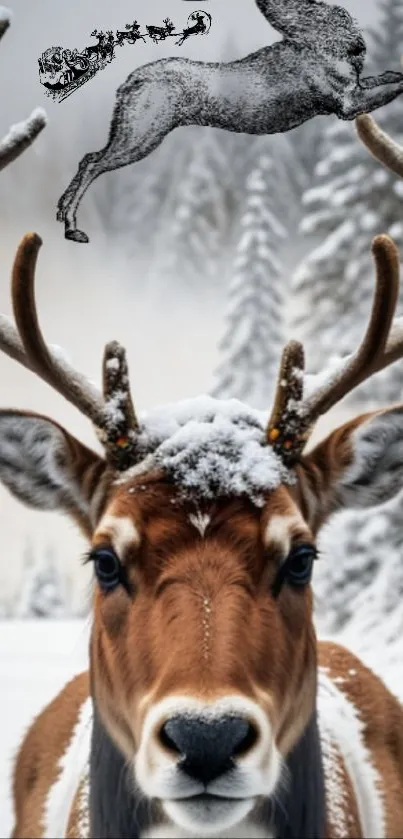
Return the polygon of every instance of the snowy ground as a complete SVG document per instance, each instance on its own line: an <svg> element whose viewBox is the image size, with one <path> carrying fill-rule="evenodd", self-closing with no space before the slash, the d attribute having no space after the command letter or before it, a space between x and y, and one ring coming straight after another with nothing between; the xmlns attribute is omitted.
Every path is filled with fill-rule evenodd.
<svg viewBox="0 0 403 839"><path fill-rule="evenodd" d="M14 753L22 736L32 719L57 692L72 675L86 668L88 640L88 626L82 621L35 621L0 621L0 838L9 836L12 824L12 815L10 797L10 775Z"/></svg>
<svg viewBox="0 0 403 839"><path fill-rule="evenodd" d="M0 838L9 836L12 823L12 815L10 797L10 775L13 756L24 732L33 718L58 691L70 677L86 668L88 641L88 624L81 621L0 621ZM383 677L390 688L403 699L403 652L400 644L389 644L387 635L395 634L398 627L392 625L393 632L387 633L387 622L383 621L384 631L381 636L379 627L376 640L373 632L368 636L363 625L352 626L340 639L355 652L360 653L364 661ZM399 615L399 628L402 619ZM391 618L395 624L396 618Z"/></svg>

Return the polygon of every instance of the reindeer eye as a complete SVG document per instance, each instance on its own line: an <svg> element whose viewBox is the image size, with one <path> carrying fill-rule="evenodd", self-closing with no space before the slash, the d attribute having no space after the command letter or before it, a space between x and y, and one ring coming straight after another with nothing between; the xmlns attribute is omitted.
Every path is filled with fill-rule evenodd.
<svg viewBox="0 0 403 839"><path fill-rule="evenodd" d="M281 566L278 571L273 585L272 592L274 597L278 596L284 583L287 582L294 587L298 588L302 588L308 585L311 579L312 573L313 563L317 556L317 550L313 545L307 544L300 544L294 546Z"/></svg>
<svg viewBox="0 0 403 839"><path fill-rule="evenodd" d="M95 574L101 587L105 592L109 592L115 589L122 581L122 567L119 559L114 551L110 548L99 548L91 552L91 558L94 563Z"/></svg>
<svg viewBox="0 0 403 839"><path fill-rule="evenodd" d="M292 548L285 562L285 572L287 581L294 586L305 586L310 582L312 574L313 563L317 555L315 547L308 544L301 544Z"/></svg>

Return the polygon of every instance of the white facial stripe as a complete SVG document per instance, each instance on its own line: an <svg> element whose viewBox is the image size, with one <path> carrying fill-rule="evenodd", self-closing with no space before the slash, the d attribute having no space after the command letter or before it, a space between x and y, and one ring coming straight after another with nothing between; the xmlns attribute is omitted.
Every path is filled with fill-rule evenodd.
<svg viewBox="0 0 403 839"><path fill-rule="evenodd" d="M106 514L101 520L96 531L95 538L103 535L108 536L111 541L114 548L119 557L123 559L126 549L134 544L137 545L140 543L140 536L138 531L131 518L127 516L115 516L111 514Z"/></svg>
<svg viewBox="0 0 403 839"><path fill-rule="evenodd" d="M200 512L196 514L190 514L189 519L190 523L196 528L202 537L204 537L207 528L210 522L210 516L206 514L201 514Z"/></svg>
<svg viewBox="0 0 403 839"><path fill-rule="evenodd" d="M293 534L296 530L307 529L304 520L296 514L291 515L274 515L269 519L264 536L264 544L268 546L274 543L280 548L285 556L288 554L291 547L291 542Z"/></svg>

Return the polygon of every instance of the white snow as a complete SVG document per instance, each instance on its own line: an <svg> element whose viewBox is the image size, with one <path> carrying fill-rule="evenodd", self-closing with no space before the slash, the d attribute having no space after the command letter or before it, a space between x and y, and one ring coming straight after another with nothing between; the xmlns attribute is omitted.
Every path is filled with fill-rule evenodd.
<svg viewBox="0 0 403 839"><path fill-rule="evenodd" d="M196 495L198 500L231 495L246 495L257 505L261 504L265 493L278 487L281 483L292 484L295 480L295 474L285 467L279 457L266 442L265 431L268 420L268 414L249 408L237 400L217 400L208 396L201 396L157 409L145 416L140 416L140 434L138 438L138 446L144 461L123 473L118 480L120 484L150 468L162 468L167 475L173 478L185 495Z"/></svg>
<svg viewBox="0 0 403 839"><path fill-rule="evenodd" d="M314 374L304 374L304 399L308 400L326 388L339 377L347 361L348 357L342 358L338 356L333 356L323 370Z"/></svg>
<svg viewBox="0 0 403 839"><path fill-rule="evenodd" d="M63 365L63 367L70 366L72 363L72 358L68 352L64 348L57 344L49 344L49 350L53 358L57 361Z"/></svg>
<svg viewBox="0 0 403 839"><path fill-rule="evenodd" d="M44 127L47 123L47 115L43 108L37 107L27 119L15 124L11 126L8 132L0 143L0 159L19 147L29 145Z"/></svg>
<svg viewBox="0 0 403 839"><path fill-rule="evenodd" d="M116 357L112 357L107 360L106 365L107 370L117 373L120 369L120 360Z"/></svg>

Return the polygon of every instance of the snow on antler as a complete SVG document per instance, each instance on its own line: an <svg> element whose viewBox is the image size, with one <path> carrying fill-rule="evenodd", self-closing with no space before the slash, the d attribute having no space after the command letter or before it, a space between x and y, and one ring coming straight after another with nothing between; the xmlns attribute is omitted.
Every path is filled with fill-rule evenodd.
<svg viewBox="0 0 403 839"><path fill-rule="evenodd" d="M0 170L4 168L11 163L18 157L31 145L47 123L47 115L43 108L38 107L34 109L29 117L25 120L12 126L4 137L0 142ZM5 7L0 6L0 40L9 27L12 16L12 12Z"/></svg>
<svg viewBox="0 0 403 839"><path fill-rule="evenodd" d="M16 124L11 127L6 135L0 142L0 170L4 168L12 162L30 146L45 126L47 122L47 115L43 108L37 107L27 119Z"/></svg>

